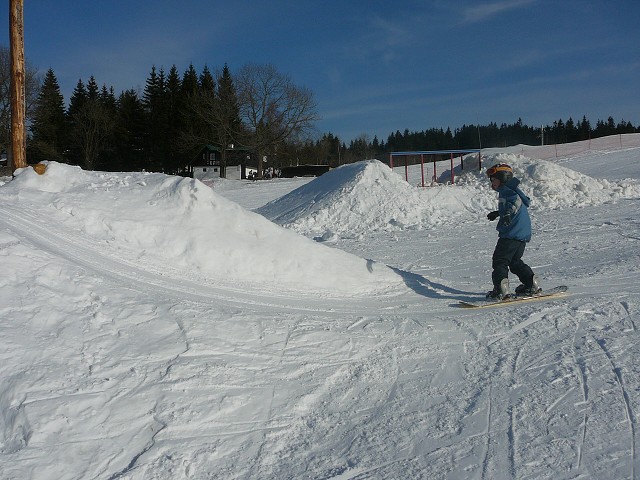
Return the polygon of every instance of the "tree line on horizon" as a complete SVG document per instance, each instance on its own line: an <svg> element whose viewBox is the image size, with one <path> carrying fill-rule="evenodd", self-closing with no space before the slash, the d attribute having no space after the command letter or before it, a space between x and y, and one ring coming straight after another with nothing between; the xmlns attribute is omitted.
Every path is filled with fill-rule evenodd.
<svg viewBox="0 0 640 480"><path fill-rule="evenodd" d="M621 121L617 123L611 116L606 121L598 120L593 127L585 115L578 124L570 117L566 122L560 119L547 126L526 126L520 118L514 124L465 125L452 131L449 129L435 128L419 131L399 130L389 135L386 141L380 141L376 136L372 139L364 133L347 145L336 136L326 132L319 140L308 140L301 145L295 146L296 157L307 159L306 163L325 164L332 166L368 159L376 158L386 161L390 152L490 148L497 148L521 144L530 145L567 143L618 134L640 133L640 126L636 127L630 122Z"/></svg>
<svg viewBox="0 0 640 480"><path fill-rule="evenodd" d="M49 68L41 82L32 68L27 65L27 76L35 81L27 82L26 101L28 126L27 157L29 163L50 160L79 165L88 170L127 171L142 170L181 174L206 146L212 146L223 169L232 154L250 155L261 177L263 159L280 157L288 145L295 145L306 139L318 116L312 92L294 84L288 76L279 72L271 65L246 64L233 77L226 65L214 74L206 65L198 75L192 64L181 76L174 65L168 72L153 66L141 93L131 88L116 96L113 87L100 86L92 75L86 83L81 78L72 92L67 109L54 70ZM0 98L1 102L0 147L10 156L9 53L5 47L0 47Z"/></svg>
<svg viewBox="0 0 640 480"><path fill-rule="evenodd" d="M34 69L27 67L27 118L29 122L27 157L29 163L50 160L77 165L89 170L126 171L155 171L180 175L206 144L219 148L222 166L228 161L248 160L262 172L262 160L266 158L268 167L279 168L292 165L309 164L339 165L371 158L386 159L391 151L438 150L501 147L519 144L535 145L572 142L616 134L640 132L631 122L615 122L611 116L606 121L598 120L594 127L585 116L579 121L560 119L547 126L526 126L520 118L514 124L464 125L454 130L438 128L390 133L386 141L363 134L347 143L330 132L318 138L312 138L314 123L318 118L312 92L296 85L272 66L248 64L233 76L226 65L214 74L206 65L199 74L191 64L181 76L174 65L168 72L153 66L141 94L132 88L116 96L113 87L100 86L92 75L87 82L79 80L70 98L67 109L54 72L50 67L40 82ZM0 46L0 147L5 150L9 147L10 124L8 50ZM242 157L229 157L239 146Z"/></svg>

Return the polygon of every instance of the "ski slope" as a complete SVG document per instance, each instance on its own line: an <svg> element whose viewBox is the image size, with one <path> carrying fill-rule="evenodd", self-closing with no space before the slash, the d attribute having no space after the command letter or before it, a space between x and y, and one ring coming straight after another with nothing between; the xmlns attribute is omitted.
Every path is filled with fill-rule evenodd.
<svg viewBox="0 0 640 480"><path fill-rule="evenodd" d="M533 239L524 255L545 286L569 285L569 297L490 310L458 309L458 300L477 300L490 286L490 259L496 240L495 224L484 217L496 200L482 172L456 173L457 184L415 189L376 160L343 167L317 179L283 179L261 182L219 182L212 191L199 182L156 174L88 172L52 162L43 177L27 169L0 184L0 479L432 479L564 478L631 479L640 477L639 425L640 405L640 134L564 146L510 148L483 151L485 165L502 160L512 164L532 202Z"/></svg>

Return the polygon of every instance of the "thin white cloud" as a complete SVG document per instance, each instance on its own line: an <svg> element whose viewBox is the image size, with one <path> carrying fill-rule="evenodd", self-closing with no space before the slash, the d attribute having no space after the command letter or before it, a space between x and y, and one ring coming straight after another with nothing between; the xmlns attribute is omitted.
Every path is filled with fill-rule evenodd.
<svg viewBox="0 0 640 480"><path fill-rule="evenodd" d="M504 12L524 7L536 2L538 0L502 0L466 8L463 12L463 23L476 23L485 21Z"/></svg>
<svg viewBox="0 0 640 480"><path fill-rule="evenodd" d="M393 61L398 51L410 41L406 26L404 28L400 23L380 17L379 15L370 15L366 23L366 29L360 33L356 34L352 37L348 37L343 46L345 57L354 58L364 62L374 58L378 61L387 62Z"/></svg>

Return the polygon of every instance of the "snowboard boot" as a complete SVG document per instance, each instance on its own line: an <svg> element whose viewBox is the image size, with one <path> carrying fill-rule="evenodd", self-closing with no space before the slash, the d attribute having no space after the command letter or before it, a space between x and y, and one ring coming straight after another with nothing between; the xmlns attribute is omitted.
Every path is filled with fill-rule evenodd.
<svg viewBox="0 0 640 480"><path fill-rule="evenodd" d="M515 288L515 292L517 296L531 296L540 293L542 290L539 285L536 276L534 275L531 280L530 284L526 285L527 284L522 284Z"/></svg>
<svg viewBox="0 0 640 480"><path fill-rule="evenodd" d="M486 299L497 300L501 300L509 297L508 278L504 278L499 285L494 285L494 288L486 294Z"/></svg>

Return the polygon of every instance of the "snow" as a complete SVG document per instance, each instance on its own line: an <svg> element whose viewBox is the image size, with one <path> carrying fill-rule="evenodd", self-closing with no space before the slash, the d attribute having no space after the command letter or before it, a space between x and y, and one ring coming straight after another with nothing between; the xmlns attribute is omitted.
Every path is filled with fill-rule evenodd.
<svg viewBox="0 0 640 480"><path fill-rule="evenodd" d="M476 188L460 187L453 193L451 188L444 187L422 190L413 187L377 159L342 166L256 210L274 222L303 234L324 240L329 239L335 240L336 236L361 237L371 232L429 228L462 216L476 215L490 206L490 199L486 192L479 193ZM441 215L442 210L446 210L446 218Z"/></svg>
<svg viewBox="0 0 640 480"><path fill-rule="evenodd" d="M311 289L321 292L331 288L336 277L340 277L349 291L372 290L397 283L397 276L390 269L334 249L329 249L288 230L279 228L261 216L247 211L234 202L230 202L197 180L148 173L116 174L84 171L77 167L52 162L48 164L47 174L41 178L32 168L17 172L16 180L4 187L8 196L22 203L30 196L46 216L67 229L83 233L83 238L121 258L127 258L134 263L149 263L160 265L167 261L176 266L189 268L207 277L208 281L233 285L274 283L284 288Z"/></svg>
<svg viewBox="0 0 640 480"><path fill-rule="evenodd" d="M483 150L482 170L456 168L454 186L446 169L438 174L442 184L419 188L420 168L411 166L409 182L404 181L404 166L393 171L375 159L340 167L316 179L281 179L263 182L221 181L212 189L197 181L158 174L90 172L50 161L42 177L29 168L0 181L0 474L2 479L48 479L451 478L636 478L639 474L640 353L637 330L640 319L640 134L633 134L564 145ZM490 259L496 239L495 224L484 217L497 203L483 170L497 161L511 164L530 198L534 236L524 255L546 287L567 284L570 295L562 299L483 310L458 309L458 300L477 300L490 286Z"/></svg>
<svg viewBox="0 0 640 480"><path fill-rule="evenodd" d="M371 232L432 228L446 222L474 221L489 209L495 209L495 195L487 188L484 170L455 167L454 176L459 181L452 186L443 183L452 176L449 169L440 176L441 183L425 189L416 189L376 159L342 166L255 210L279 225L321 240L328 238L335 240L336 235L350 237L362 237ZM640 191L637 181L609 181L605 179L595 179L570 169L545 160L531 159L512 154L494 153L484 160L487 166L499 163L508 163L513 167L515 175L531 187L530 195L535 199L537 208L552 209L603 204L617 199L637 196ZM413 177L420 167L412 167Z"/></svg>

